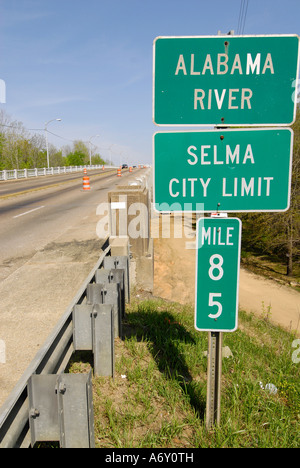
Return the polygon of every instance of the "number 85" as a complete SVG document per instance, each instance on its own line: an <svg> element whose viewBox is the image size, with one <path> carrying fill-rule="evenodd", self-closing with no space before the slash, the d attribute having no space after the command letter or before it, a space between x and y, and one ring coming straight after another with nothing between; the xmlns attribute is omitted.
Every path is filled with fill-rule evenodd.
<svg viewBox="0 0 300 468"><path fill-rule="evenodd" d="M222 267L224 260L222 256L218 254L214 254L216 255L211 256L209 261L210 265L209 272L209 276L212 280L217 281L221 279L223 277L224 271ZM222 297L222 293L209 293L209 307L217 306L218 310L216 314L209 314L209 318L216 319L220 317L222 313L223 307L222 309L222 304L214 299ZM214 272L216 270L217 270L217 274L215 277Z"/></svg>

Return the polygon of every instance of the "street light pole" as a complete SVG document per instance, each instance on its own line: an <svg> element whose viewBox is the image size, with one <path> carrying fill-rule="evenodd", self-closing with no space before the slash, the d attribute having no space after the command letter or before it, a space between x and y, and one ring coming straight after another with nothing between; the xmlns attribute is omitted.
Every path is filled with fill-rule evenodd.
<svg viewBox="0 0 300 468"><path fill-rule="evenodd" d="M89 145L90 157L90 167L91 165L92 152L91 147L91 141L93 138L100 137L100 135L95 135L91 137L89 141Z"/></svg>
<svg viewBox="0 0 300 468"><path fill-rule="evenodd" d="M63 119L58 118L57 119L53 119L45 123L45 130L46 142L47 158L47 166L49 169L50 165L49 156L48 139L48 133L47 128L48 124L54 121L60 121Z"/></svg>
<svg viewBox="0 0 300 468"><path fill-rule="evenodd" d="M112 147L116 144L113 144L109 146L110 156L110 164L112 167Z"/></svg>

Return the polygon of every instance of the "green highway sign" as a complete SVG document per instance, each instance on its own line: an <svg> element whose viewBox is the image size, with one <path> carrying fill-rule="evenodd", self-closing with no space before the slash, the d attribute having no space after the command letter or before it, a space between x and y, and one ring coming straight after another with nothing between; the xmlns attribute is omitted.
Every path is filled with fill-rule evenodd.
<svg viewBox="0 0 300 468"><path fill-rule="evenodd" d="M231 332L236 331L238 324L238 295L241 239L241 221L236 218L200 218L197 223L197 245L196 288L195 311L195 328L200 331Z"/></svg>
<svg viewBox="0 0 300 468"><path fill-rule="evenodd" d="M155 134L153 143L154 161L154 207L158 212L182 211L211 213L217 210L228 212L244 212L285 211L289 208L290 198L293 139L293 131L288 128L265 128L263 129L249 129L170 132L160 132Z"/></svg>
<svg viewBox="0 0 300 468"><path fill-rule="evenodd" d="M291 125L295 119L298 70L299 40L298 35L278 35L276 36L206 36L198 37L159 37L154 40L153 107L153 122L158 125L207 125L238 126Z"/></svg>

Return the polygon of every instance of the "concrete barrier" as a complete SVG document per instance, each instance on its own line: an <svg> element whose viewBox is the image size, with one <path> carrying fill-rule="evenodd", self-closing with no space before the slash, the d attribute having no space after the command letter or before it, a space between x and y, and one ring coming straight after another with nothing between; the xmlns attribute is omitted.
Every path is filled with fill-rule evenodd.
<svg viewBox="0 0 300 468"><path fill-rule="evenodd" d="M151 191L150 172L139 179L129 185L119 185L116 189L108 194L108 200L110 208L111 244L113 255L113 249L116 249L116 255L127 255L126 251L129 247L130 263L130 282L139 289L147 290L152 292L153 288L153 275L154 269L153 242L151 238L151 201L152 195Z"/></svg>

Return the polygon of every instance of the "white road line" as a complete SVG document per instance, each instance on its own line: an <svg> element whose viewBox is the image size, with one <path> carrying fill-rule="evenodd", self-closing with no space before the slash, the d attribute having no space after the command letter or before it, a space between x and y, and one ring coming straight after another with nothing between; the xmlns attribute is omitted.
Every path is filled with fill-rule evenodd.
<svg viewBox="0 0 300 468"><path fill-rule="evenodd" d="M34 212L41 209L45 207L46 206L41 206L39 207L38 207L29 211L23 213L15 216L14 215L13 219L21 217L33 212Z"/></svg>

